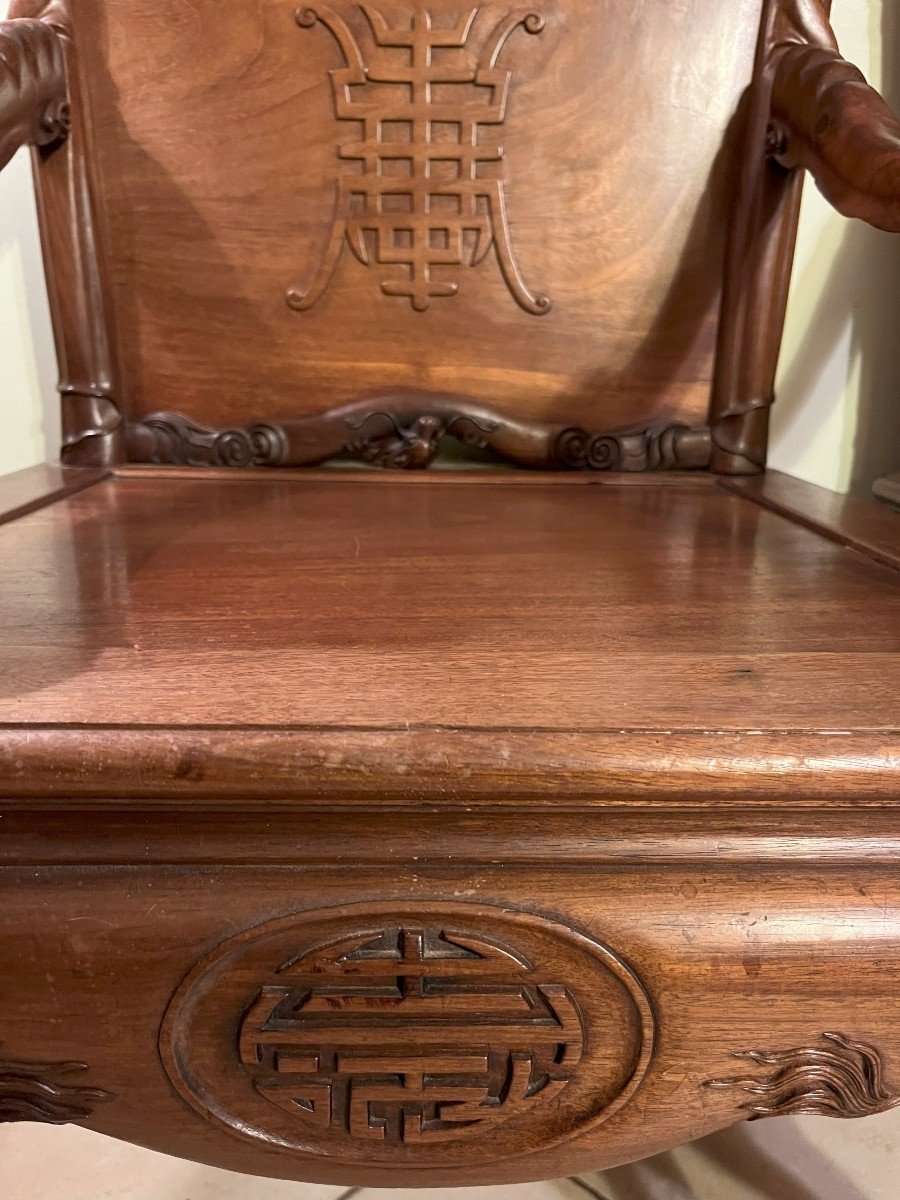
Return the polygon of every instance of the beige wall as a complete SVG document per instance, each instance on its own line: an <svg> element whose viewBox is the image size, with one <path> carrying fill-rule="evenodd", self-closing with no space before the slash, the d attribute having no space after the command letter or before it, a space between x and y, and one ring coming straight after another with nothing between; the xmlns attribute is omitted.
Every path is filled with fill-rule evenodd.
<svg viewBox="0 0 900 1200"><path fill-rule="evenodd" d="M867 492L875 476L900 468L900 239L838 218L810 185L806 194L775 409L770 461L773 466L835 489ZM5 437L0 443L0 474L56 455L59 437L53 356L26 155L21 154L0 177L0 396ZM900 0L835 0L834 22L845 54L858 63L900 112Z"/></svg>

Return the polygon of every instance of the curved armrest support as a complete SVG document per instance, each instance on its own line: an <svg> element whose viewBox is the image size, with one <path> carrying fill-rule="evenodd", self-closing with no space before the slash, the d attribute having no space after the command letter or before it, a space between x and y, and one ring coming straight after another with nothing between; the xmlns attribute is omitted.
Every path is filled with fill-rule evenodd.
<svg viewBox="0 0 900 1200"><path fill-rule="evenodd" d="M883 230L900 232L900 123L878 93L869 86L859 69L843 59L835 47L789 43L777 50L773 77L772 108L773 125L771 151L785 166L802 166L811 172L824 196L844 216L859 218Z"/></svg>
<svg viewBox="0 0 900 1200"><path fill-rule="evenodd" d="M69 122L64 38L56 28L42 20L17 18L0 23L0 170L22 145L47 145L65 136Z"/></svg>

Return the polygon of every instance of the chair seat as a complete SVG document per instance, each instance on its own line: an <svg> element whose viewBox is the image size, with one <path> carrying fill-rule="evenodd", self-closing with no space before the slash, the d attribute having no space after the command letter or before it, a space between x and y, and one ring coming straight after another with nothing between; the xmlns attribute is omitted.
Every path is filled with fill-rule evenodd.
<svg viewBox="0 0 900 1200"><path fill-rule="evenodd" d="M558 762L571 733L600 740L618 731L796 732L801 736L889 728L898 675L898 594L892 569L704 479L597 485L580 477L472 475L467 487L438 475L400 479L347 472L320 472L312 477L173 477L162 490L151 471L107 479L5 526L1 599L0 724L142 729L412 731L439 729L534 736Z"/></svg>

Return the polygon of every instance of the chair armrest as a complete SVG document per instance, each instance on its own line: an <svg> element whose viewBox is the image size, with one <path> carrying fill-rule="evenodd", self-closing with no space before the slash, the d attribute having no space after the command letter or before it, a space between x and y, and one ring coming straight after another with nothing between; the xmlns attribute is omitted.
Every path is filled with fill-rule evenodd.
<svg viewBox="0 0 900 1200"><path fill-rule="evenodd" d="M0 23L0 170L22 145L47 145L64 137L68 131L69 121L64 38L52 24L38 19L15 18Z"/></svg>
<svg viewBox="0 0 900 1200"><path fill-rule="evenodd" d="M900 231L900 122L858 69L842 58L836 46L787 43L777 49L773 77L771 151L785 166L800 166L809 170L826 199L845 216L859 218L879 228L895 232Z"/></svg>

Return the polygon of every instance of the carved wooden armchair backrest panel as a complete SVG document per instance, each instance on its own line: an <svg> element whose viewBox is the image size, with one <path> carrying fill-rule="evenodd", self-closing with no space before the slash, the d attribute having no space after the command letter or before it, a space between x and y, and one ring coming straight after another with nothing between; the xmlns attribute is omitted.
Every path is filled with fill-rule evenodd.
<svg viewBox="0 0 900 1200"><path fill-rule="evenodd" d="M427 466L444 434L526 465L646 468L677 466L740 472L761 468L800 189L772 103L785 46L829 47L830 31L816 0L540 0L526 8L500 0L377 0L299 8L278 0L81 0L69 11L18 0L15 15L39 17L62 36L72 109L71 135L49 127L38 154L42 218L61 367L67 460L304 464L343 454L397 466Z"/></svg>

